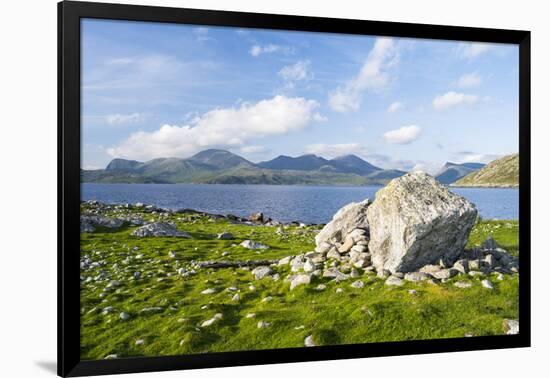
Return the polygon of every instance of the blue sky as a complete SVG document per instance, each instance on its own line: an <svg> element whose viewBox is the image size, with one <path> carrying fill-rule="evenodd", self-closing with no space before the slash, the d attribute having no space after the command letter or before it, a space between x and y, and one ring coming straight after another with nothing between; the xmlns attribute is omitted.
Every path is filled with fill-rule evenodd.
<svg viewBox="0 0 550 378"><path fill-rule="evenodd" d="M293 156L311 152L328 158L353 153L382 168L419 169L434 173L446 162L485 162L518 151L518 50L515 45L489 44L296 32L100 20L82 20L82 167L86 169L104 168L111 159L118 157L143 161L160 157L188 157L207 148L227 149L255 162L271 159L281 154Z"/></svg>

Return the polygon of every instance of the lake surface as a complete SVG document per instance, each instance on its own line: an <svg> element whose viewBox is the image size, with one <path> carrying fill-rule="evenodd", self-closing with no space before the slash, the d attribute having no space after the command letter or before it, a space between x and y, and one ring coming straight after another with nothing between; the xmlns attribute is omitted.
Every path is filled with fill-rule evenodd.
<svg viewBox="0 0 550 378"><path fill-rule="evenodd" d="M188 208L211 213L230 214L247 217L254 212L262 212L273 219L286 222L297 221L308 223L327 223L338 209L351 202L357 202L367 198L373 199L380 186L352 187L317 186L234 185L166 184L106 184L86 183L81 185L81 200L94 200L112 204L135 203L139 202L163 208L176 209ZM481 216L487 219L519 219L519 189L483 188L451 188L453 192L460 194L476 205Z"/></svg>

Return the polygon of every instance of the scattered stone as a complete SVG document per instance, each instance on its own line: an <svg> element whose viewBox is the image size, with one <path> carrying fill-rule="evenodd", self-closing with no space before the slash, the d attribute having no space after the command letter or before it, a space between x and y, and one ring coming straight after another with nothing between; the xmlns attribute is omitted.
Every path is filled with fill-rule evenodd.
<svg viewBox="0 0 550 378"><path fill-rule="evenodd" d="M349 275L343 273L338 269L333 267L331 268L325 269L323 273L323 277L328 278L333 278L338 282L343 281L349 279Z"/></svg>
<svg viewBox="0 0 550 378"><path fill-rule="evenodd" d="M332 248L334 249L330 249L325 257L337 260L340 260L341 256L339 252L335 249L337 248Z"/></svg>
<svg viewBox="0 0 550 378"><path fill-rule="evenodd" d="M170 258L176 258L176 252L174 251L169 251L168 255L169 255Z"/></svg>
<svg viewBox="0 0 550 378"><path fill-rule="evenodd" d="M454 286L458 288L468 288L472 287L472 284L468 282L463 281L459 281L454 283Z"/></svg>
<svg viewBox="0 0 550 378"><path fill-rule="evenodd" d="M457 270L459 273L464 274L468 273L469 269L469 263L467 259L460 259L454 263L453 268Z"/></svg>
<svg viewBox="0 0 550 378"><path fill-rule="evenodd" d="M135 341L135 345L138 346L142 345L144 344L144 340L143 339L139 339Z"/></svg>
<svg viewBox="0 0 550 378"><path fill-rule="evenodd" d="M256 288L254 285L249 285L248 289L253 292L257 289Z"/></svg>
<svg viewBox="0 0 550 378"><path fill-rule="evenodd" d="M249 219L251 222L258 223L264 223L264 217L263 213L259 212L258 213L254 213L250 215Z"/></svg>
<svg viewBox="0 0 550 378"><path fill-rule="evenodd" d="M170 223L159 222L155 222L143 226L138 228L132 232L132 236L143 237L171 237L192 238L188 233L179 231L176 226Z"/></svg>
<svg viewBox="0 0 550 378"><path fill-rule="evenodd" d="M505 331L507 335L514 335L519 334L519 321L517 320L513 320L505 319L503 323L504 331Z"/></svg>
<svg viewBox="0 0 550 378"><path fill-rule="evenodd" d="M202 293L200 294L207 295L216 293L216 290L212 288L207 288L209 289L206 289L200 292Z"/></svg>
<svg viewBox="0 0 550 378"><path fill-rule="evenodd" d="M350 286L354 288L360 289L364 287L365 285L363 281L358 280L358 281L353 282Z"/></svg>
<svg viewBox="0 0 550 378"><path fill-rule="evenodd" d="M268 302L273 300L273 297L271 296L267 296L261 300L263 301L261 302Z"/></svg>
<svg viewBox="0 0 550 378"><path fill-rule="evenodd" d="M494 289L493 285L492 284L489 280L486 279L481 281L482 286L488 289Z"/></svg>
<svg viewBox="0 0 550 378"><path fill-rule="evenodd" d="M437 279L442 280L447 280L451 278L457 274L459 272L455 269L451 268L452 269L442 269L439 271L432 273L432 276Z"/></svg>
<svg viewBox="0 0 550 378"><path fill-rule="evenodd" d="M343 291L343 289L341 288L336 288L335 292L338 294L342 293Z"/></svg>
<svg viewBox="0 0 550 378"><path fill-rule="evenodd" d="M218 239L223 240L229 240L234 239L234 235L228 232L223 232L217 235L217 237Z"/></svg>
<svg viewBox="0 0 550 378"><path fill-rule="evenodd" d="M315 237L316 245L320 247L323 243L327 243L330 245L338 245L343 243L346 236L352 231L358 228L368 229L369 228L367 220L367 209L372 202L368 199L358 203L351 203L343 207L334 215L332 219Z"/></svg>
<svg viewBox="0 0 550 378"><path fill-rule="evenodd" d="M121 320L128 320L130 319L130 315L129 314L125 312L121 312L119 316Z"/></svg>
<svg viewBox="0 0 550 378"><path fill-rule="evenodd" d="M265 321L259 321L257 324L257 328L261 329L262 328L266 328L270 326L272 324Z"/></svg>
<svg viewBox="0 0 550 378"><path fill-rule="evenodd" d="M326 285L324 284L319 284L316 288L317 291L324 291L326 289Z"/></svg>
<svg viewBox="0 0 550 378"><path fill-rule="evenodd" d="M253 240L246 240L239 244L242 246L242 247L253 250L264 250L269 248L269 246L263 244Z"/></svg>
<svg viewBox="0 0 550 378"><path fill-rule="evenodd" d="M392 275L386 279L385 284L391 286L401 286L404 284L403 279L397 277Z"/></svg>
<svg viewBox="0 0 550 378"><path fill-rule="evenodd" d="M406 281L415 282L424 281L430 278L430 275L426 273L422 272L409 272L411 273L407 273L403 276Z"/></svg>
<svg viewBox="0 0 550 378"><path fill-rule="evenodd" d="M207 327L212 325L217 322L223 318L223 314L219 313L216 313L212 318L205 321L201 324L201 327Z"/></svg>
<svg viewBox="0 0 550 378"><path fill-rule="evenodd" d="M246 316L246 318L253 318L257 315L254 313L248 313Z"/></svg>
<svg viewBox="0 0 550 378"><path fill-rule="evenodd" d="M288 265L293 257L294 256L287 256L283 258L278 261L278 265Z"/></svg>
<svg viewBox="0 0 550 378"><path fill-rule="evenodd" d="M164 311L164 308L162 307L147 307L149 308L144 308L139 312L145 314L158 313Z"/></svg>
<svg viewBox="0 0 550 378"><path fill-rule="evenodd" d="M490 250L495 250L499 247L498 245L492 236L489 236L483 243L482 241L481 247L482 249L492 251Z"/></svg>
<svg viewBox="0 0 550 378"><path fill-rule="evenodd" d="M408 290L408 293L412 295L416 295L417 293L417 291L413 289L409 289L411 290Z"/></svg>
<svg viewBox="0 0 550 378"><path fill-rule="evenodd" d="M252 273L257 281L264 278L272 274L273 272L272 268L268 266L260 266L251 271Z"/></svg>
<svg viewBox="0 0 550 378"><path fill-rule="evenodd" d="M311 334L304 339L304 345L307 347L312 347L316 346L315 341L314 343L313 337Z"/></svg>
<svg viewBox="0 0 550 378"><path fill-rule="evenodd" d="M239 293L237 293L232 297L232 301L239 301L241 299Z"/></svg>
<svg viewBox="0 0 550 378"><path fill-rule="evenodd" d="M377 192L375 202L367 209L367 217L370 228L369 250L372 255L372 261L377 270L387 269L393 272L409 272L414 271L427 264L434 264L442 258L446 261L455 261L465 247L470 231L474 224L477 216L475 206L461 196L453 193L430 176L422 172L412 172L393 180Z"/></svg>
<svg viewBox="0 0 550 378"><path fill-rule="evenodd" d="M307 274L299 274L295 276L294 276L290 284L290 290L292 290L297 287L297 286L310 284L311 280L311 276Z"/></svg>

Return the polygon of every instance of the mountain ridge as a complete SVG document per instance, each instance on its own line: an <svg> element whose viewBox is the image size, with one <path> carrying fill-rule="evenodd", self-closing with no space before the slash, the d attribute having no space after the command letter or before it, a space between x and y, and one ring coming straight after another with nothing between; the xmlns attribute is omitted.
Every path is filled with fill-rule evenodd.
<svg viewBox="0 0 550 378"><path fill-rule="evenodd" d="M377 167L355 155L345 155L330 160L313 154L308 154L295 157L281 155L271 160L262 162L256 164L238 155L228 151L215 149L206 149L188 158L157 158L144 162L118 158L113 159L104 170L81 170L81 182L127 183L148 182L171 183L199 183L262 184L347 185L359 185L382 184L407 172L396 170L387 170Z"/></svg>

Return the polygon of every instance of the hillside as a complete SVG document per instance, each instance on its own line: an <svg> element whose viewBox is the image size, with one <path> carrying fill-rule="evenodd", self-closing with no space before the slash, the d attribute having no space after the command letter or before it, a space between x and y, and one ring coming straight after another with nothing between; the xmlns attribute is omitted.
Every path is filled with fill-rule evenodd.
<svg viewBox="0 0 550 378"><path fill-rule="evenodd" d="M118 183L196 183L219 184L259 184L282 185L383 185L392 179L402 175L406 172L395 170L385 170L375 166L354 155L348 155L329 160L315 155L305 155L297 157L280 156L272 160L256 164L228 151L208 149L186 159L174 158L159 158L144 162L121 159L113 159L104 170L81 170L81 182Z"/></svg>
<svg viewBox="0 0 550 378"><path fill-rule="evenodd" d="M450 162L447 162L441 170L434 176L437 180L443 184L451 184L471 173L477 171L485 166L485 164L477 163L468 163L458 164Z"/></svg>
<svg viewBox="0 0 550 378"><path fill-rule="evenodd" d="M519 184L519 154L512 154L493 161L480 170L469 174L451 185L455 186L491 187L517 187Z"/></svg>

